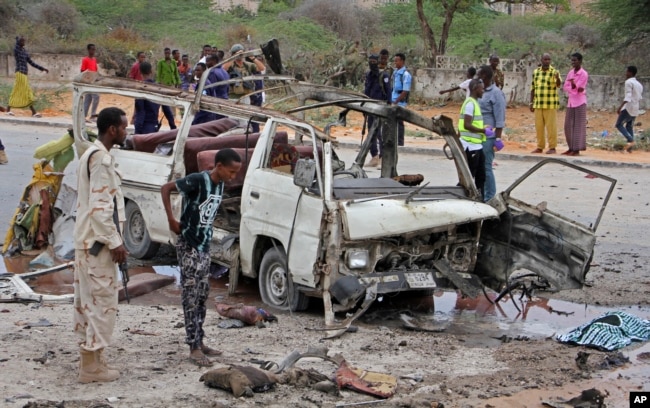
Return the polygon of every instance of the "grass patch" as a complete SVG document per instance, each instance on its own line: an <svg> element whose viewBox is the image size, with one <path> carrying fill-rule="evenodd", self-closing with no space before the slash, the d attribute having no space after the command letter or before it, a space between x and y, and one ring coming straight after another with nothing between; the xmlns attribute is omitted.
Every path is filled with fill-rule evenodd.
<svg viewBox="0 0 650 408"><path fill-rule="evenodd" d="M594 136L587 140L588 147L595 149L611 151L623 151L628 141L624 137L617 133L614 134L610 134L606 137ZM633 150L642 151L646 152L650 151L650 130L647 130L635 135L635 145Z"/></svg>

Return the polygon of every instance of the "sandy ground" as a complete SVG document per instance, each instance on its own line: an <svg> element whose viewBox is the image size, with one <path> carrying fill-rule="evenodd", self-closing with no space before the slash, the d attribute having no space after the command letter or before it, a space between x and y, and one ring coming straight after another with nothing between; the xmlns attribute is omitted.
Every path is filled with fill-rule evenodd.
<svg viewBox="0 0 650 408"><path fill-rule="evenodd" d="M482 303L462 306L462 312L434 316L430 297L416 302L410 298L407 305L391 298L356 322L359 331L324 341L322 332L309 329L322 327L322 307L315 306L304 314L277 313L279 321L264 328L221 329L216 326L220 320L211 301L224 290L211 293L205 330L207 343L224 351L224 355L215 359L215 368L230 365L256 365L252 360L279 362L293 350L306 351L308 346L325 346L333 353L340 353L353 366L398 377L396 395L386 401L348 390L333 395L291 384L280 384L272 391L249 398L236 398L226 391L208 388L198 380L206 370L188 363L184 338L182 310L177 306L177 290L169 288L152 297L143 296L130 304L121 304L112 347L107 350L108 360L121 370L121 378L114 383L81 385L76 380L78 357L76 339L71 331L72 306L63 304L2 304L0 326L0 406L7 407L254 407L334 407L369 402L366 406L411 407L540 407L542 401L560 397L569 399L592 387L608 395L606 401L608 407L627 407L628 393L635 390L650 390L650 366L645 353L650 352L648 344L625 348L624 353L631 361L622 369L598 369L606 356L603 352L562 345L553 340L553 325L530 331L530 335L522 336L524 321L516 312L502 313L501 308ZM647 282L639 282L622 295L615 290L635 280L635 266L648 263L647 253L628 265L622 265L615 259L607 261L618 270L613 285L558 295L562 299L580 301L597 298L603 306L647 304ZM535 148L531 114L524 108L508 109L507 151L524 154ZM443 332L414 332L403 329L397 316L407 310L437 327L447 327ZM615 161L650 162L648 153L626 154L589 149L584 155ZM613 131L615 113L589 112L590 132ZM311 359L297 364L302 368L312 368L331 378L336 368L333 364ZM351 127L336 130L340 140L359 140L361 118L353 118ZM458 106L448 105L442 108L414 108L427 115L444 114L456 118ZM523 310L542 308L554 317L544 300L535 299L521 305ZM574 359L581 350L590 352L587 367L579 368ZM57 103L62 109L43 111L44 116L70 115L65 103ZM437 142L414 137L406 139L409 146ZM630 306L628 311L650 317L647 307ZM241 295L232 300L258 304L255 296ZM607 272L606 268L597 268L592 279L597 280ZM119 105L120 101L104 98L100 106ZM51 326L38 326L45 318ZM449 325L449 319L461 322ZM561 112L558 122L564 123Z"/></svg>

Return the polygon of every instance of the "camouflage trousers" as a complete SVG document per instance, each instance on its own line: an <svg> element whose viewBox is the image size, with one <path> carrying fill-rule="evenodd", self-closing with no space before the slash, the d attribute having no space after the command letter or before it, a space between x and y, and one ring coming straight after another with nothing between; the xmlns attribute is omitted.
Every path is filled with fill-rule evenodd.
<svg viewBox="0 0 650 408"><path fill-rule="evenodd" d="M180 269L181 296L184 315L186 335L186 343L193 349L199 349L203 341L204 334L203 325L206 315L206 308L205 303L209 294L210 258L209 252L200 252L186 243L182 238L179 238L176 247L178 262Z"/></svg>
<svg viewBox="0 0 650 408"><path fill-rule="evenodd" d="M88 351L93 351L104 348L109 345L116 321L118 298L118 291L117 268L111 257L109 247L105 247L95 256L91 255L85 250L75 250L74 287L74 314L73 318L74 332L78 335L80 347Z"/></svg>

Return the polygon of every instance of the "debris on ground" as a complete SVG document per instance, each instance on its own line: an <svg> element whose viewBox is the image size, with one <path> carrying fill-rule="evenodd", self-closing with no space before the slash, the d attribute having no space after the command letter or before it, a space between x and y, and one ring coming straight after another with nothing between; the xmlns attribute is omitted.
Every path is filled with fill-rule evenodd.
<svg viewBox="0 0 650 408"><path fill-rule="evenodd" d="M220 321L217 325L217 327L224 329L238 328L242 328L245 327L245 323L243 321L236 319L225 319Z"/></svg>
<svg viewBox="0 0 650 408"><path fill-rule="evenodd" d="M53 351L46 351L43 356L34 358L31 361L38 362L44 365L48 363L49 360L55 357L55 352Z"/></svg>
<svg viewBox="0 0 650 408"><path fill-rule="evenodd" d="M598 368L602 370L607 370L620 367L630 362L629 358L624 355L620 352L615 352L613 353L609 353L605 355L602 361L598 364Z"/></svg>
<svg viewBox="0 0 650 408"><path fill-rule="evenodd" d="M326 347L314 347L310 346L305 354L295 350L292 352L279 363L275 373L281 373L293 367L300 359L308 357L317 358L332 362L338 366L335 375L337 384L339 388L347 388L359 392L383 398L388 398L394 395L397 385L397 378L387 374L375 372L357 368L349 365L342 355L338 354L330 356L329 351Z"/></svg>
<svg viewBox="0 0 650 408"><path fill-rule="evenodd" d="M402 326L406 329L414 331L433 332L444 332L447 328L447 323L439 325L434 322L428 321L423 321L407 314L400 314L400 319L402 322Z"/></svg>
<svg viewBox="0 0 650 408"><path fill-rule="evenodd" d="M64 173L56 172L45 160L33 165L34 173L32 179L25 188L5 238L2 253L12 255L25 250L42 249L48 245L48 240L52 230L54 207Z"/></svg>
<svg viewBox="0 0 650 408"><path fill-rule="evenodd" d="M28 329L32 328L33 327L49 327L54 325L46 319L45 318L41 318L36 322L17 322L16 325L23 326L23 328Z"/></svg>
<svg viewBox="0 0 650 408"><path fill-rule="evenodd" d="M265 322L277 322L277 317L264 309L253 306L248 306L240 303L232 305L224 303L215 302L215 304L218 314L226 318L239 320L249 325L256 325Z"/></svg>
<svg viewBox="0 0 650 408"><path fill-rule="evenodd" d="M38 267L49 268L55 266L55 261L50 254L46 251L44 251L29 262L29 267L34 268Z"/></svg>
<svg viewBox="0 0 650 408"><path fill-rule="evenodd" d="M126 331L129 333L134 334L148 336L158 336L161 334L157 333L151 332L140 329L127 329Z"/></svg>
<svg viewBox="0 0 650 408"><path fill-rule="evenodd" d="M350 366L344 360L336 371L336 377L338 388L348 388L352 390L382 398L389 398L395 394L397 383L396 377L387 374L369 371Z"/></svg>
<svg viewBox="0 0 650 408"><path fill-rule="evenodd" d="M202 375L199 380L209 387L223 389L232 392L235 397L253 397L255 392L264 392L273 388L278 381L276 375L250 366L238 366L234 365L232 366L210 370Z"/></svg>
<svg viewBox="0 0 650 408"><path fill-rule="evenodd" d="M542 401L542 405L554 408L566 408L570 407L577 408L606 408L605 400L609 393L604 393L594 388L582 391L580 396L567 400L558 397L556 401Z"/></svg>

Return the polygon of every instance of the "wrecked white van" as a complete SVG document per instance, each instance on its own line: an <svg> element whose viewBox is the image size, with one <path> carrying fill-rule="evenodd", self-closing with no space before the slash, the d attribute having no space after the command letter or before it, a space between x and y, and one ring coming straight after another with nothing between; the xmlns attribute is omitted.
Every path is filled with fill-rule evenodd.
<svg viewBox="0 0 650 408"><path fill-rule="evenodd" d="M230 269L230 293L235 293L240 276L257 279L262 300L272 307L302 310L311 297L323 298L328 323L333 321L333 312L354 309L364 298L366 306L379 294L429 290L436 288L458 288L468 294L477 294L485 284L497 290L514 283L513 273L521 270L555 290L582 287L595 244L595 231L616 180L559 160L544 161L529 172L549 164L582 172L607 183L597 218L588 223L573 221L541 204L527 204L512 193L528 174L488 204L481 202L451 120L445 117L425 118L409 110L368 99L362 94L290 80L274 88L284 107L282 111L190 94L175 89L121 79L97 77L74 83L74 135L79 156L88 142L82 102L86 93L110 94L128 98L142 98L181 109L184 114L177 130L129 137L125 146L111 151L117 162L126 203L127 220L124 233L127 248L134 258L154 257L159 245L175 240L168 226L160 194L162 184L194 172L211 168L217 149L231 147L240 153L243 163L241 172L228 187L213 227L212 260ZM426 180L419 186L409 185L409 178L399 175L396 136L397 119L442 136L446 140L445 152L458 177L451 181ZM329 135L330 126L343 126L350 110L376 116L384 134L381 177L369 178L362 168L370 146L367 139L354 162L346 166L335 153L335 142ZM336 119L322 129L301 118L305 110L325 108L336 111ZM227 118L190 126L198 110L214 112ZM248 125L255 122L263 127L260 133L253 133ZM180 196L173 200L174 210L180 213ZM290 108L285 107L292 100L297 102Z"/></svg>

